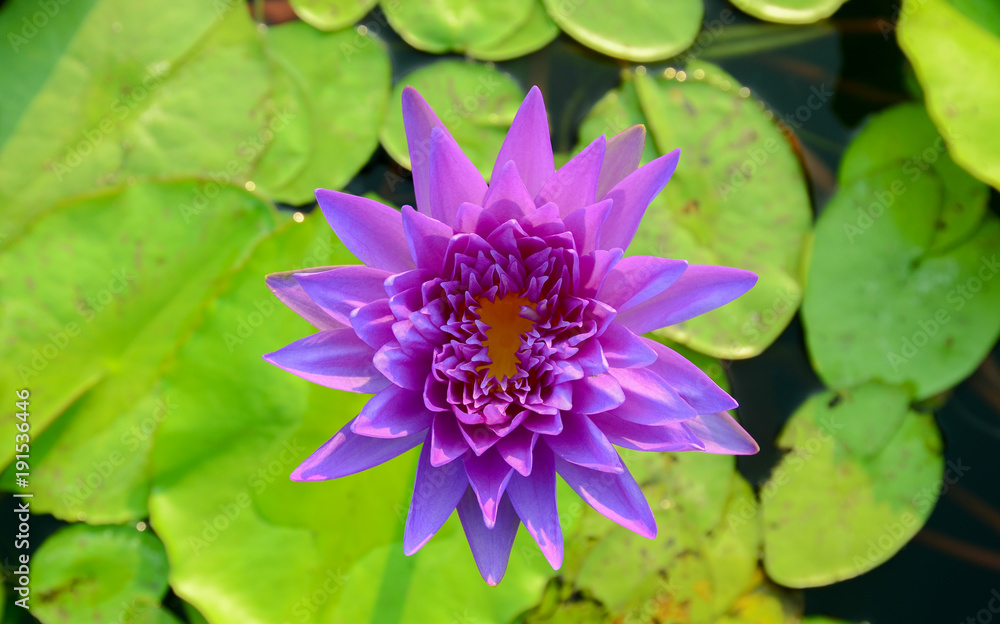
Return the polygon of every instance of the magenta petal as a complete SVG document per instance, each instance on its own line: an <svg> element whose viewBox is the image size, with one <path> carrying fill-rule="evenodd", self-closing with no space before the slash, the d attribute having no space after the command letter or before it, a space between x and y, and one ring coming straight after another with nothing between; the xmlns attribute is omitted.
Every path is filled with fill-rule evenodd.
<svg viewBox="0 0 1000 624"><path fill-rule="evenodd" d="M412 174L417 207L422 214L431 215L430 200L430 158L431 132L433 128L439 128L445 132L447 131L443 124L419 93L412 86L406 86L402 93L402 112Z"/></svg>
<svg viewBox="0 0 1000 624"><path fill-rule="evenodd" d="M755 454L760 448L750 435L726 412L721 412L716 414L704 414L683 423L688 429L704 443L704 451L708 453L744 455Z"/></svg>
<svg viewBox="0 0 1000 624"><path fill-rule="evenodd" d="M445 465L460 457L469 451L469 447L460 431L455 418L451 413L437 413L434 418L431 428L431 444L430 461L433 466L437 467Z"/></svg>
<svg viewBox="0 0 1000 624"><path fill-rule="evenodd" d="M615 408L625 402L625 396L620 385L616 379L607 373L594 376L587 376L573 383L573 411L584 414L590 414L602 412Z"/></svg>
<svg viewBox="0 0 1000 624"><path fill-rule="evenodd" d="M674 151L648 163L629 175L610 190L604 198L614 200L614 206L610 217L602 232L601 248L610 250L615 248L626 249L634 236L644 213L650 202L666 185L676 168L681 150Z"/></svg>
<svg viewBox="0 0 1000 624"><path fill-rule="evenodd" d="M500 224L499 221L485 212L484 208L478 205L466 202L461 205L456 216L455 225L455 231L469 233L474 233L483 238L487 238Z"/></svg>
<svg viewBox="0 0 1000 624"><path fill-rule="evenodd" d="M556 455L567 461L583 467L606 472L622 472L624 468L617 452L599 428L593 424L587 416L567 412L563 417L563 431L558 435L545 437L544 442Z"/></svg>
<svg viewBox="0 0 1000 624"><path fill-rule="evenodd" d="M357 335L367 344L374 349L380 349L385 345L396 340L393 331L393 324L396 320L390 307L388 299L381 299L356 309L352 314L350 320Z"/></svg>
<svg viewBox="0 0 1000 624"><path fill-rule="evenodd" d="M389 382L373 364L374 350L366 344L350 329L336 329L316 333L294 342L279 350L262 356L265 360L287 371L314 383L332 388L351 392L374 393L388 386Z"/></svg>
<svg viewBox="0 0 1000 624"><path fill-rule="evenodd" d="M447 520L469 487L468 480L461 462L453 462L436 469L430 462L430 437L424 443L417 465L413 494L405 524L403 546L405 556L412 555L425 545Z"/></svg>
<svg viewBox="0 0 1000 624"><path fill-rule="evenodd" d="M451 135L441 128L433 128L431 132L431 141L430 164L431 171L429 200L431 208L431 217L449 226L453 226L459 206L464 202L481 203L487 191L487 186L480 173L459 147Z"/></svg>
<svg viewBox="0 0 1000 624"><path fill-rule="evenodd" d="M613 369L609 372L620 384L626 398L623 404L608 414L639 424L654 426L693 418L698 414L676 392L666 381L647 368Z"/></svg>
<svg viewBox="0 0 1000 624"><path fill-rule="evenodd" d="M513 468L522 475L527 476L531 474L533 463L533 454L539 434L533 432L523 427L519 427L506 436L500 439L496 444L496 448L507 464Z"/></svg>
<svg viewBox="0 0 1000 624"><path fill-rule="evenodd" d="M505 574L510 554L520 521L508 497L503 497L499 507L494 528L487 528L475 496L470 489L465 494L457 507L460 519L479 571L486 582L491 585L497 585Z"/></svg>
<svg viewBox="0 0 1000 624"><path fill-rule="evenodd" d="M609 271L608 277L597 297L621 313L665 291L681 277L688 265L686 261L647 256L632 256L624 258Z"/></svg>
<svg viewBox="0 0 1000 624"><path fill-rule="evenodd" d="M645 367L655 362L658 354L648 345L646 341L618 323L611 322L599 339L605 359L610 367L618 368Z"/></svg>
<svg viewBox="0 0 1000 624"><path fill-rule="evenodd" d="M540 91L537 86L533 86L525 98L517 112L498 155L491 178L495 178L500 169L509 161L513 161L517 166L526 187L532 197L536 195L543 185L554 173L554 161L547 117L543 99Z"/></svg>
<svg viewBox="0 0 1000 624"><path fill-rule="evenodd" d="M444 264L445 254L449 242L454 233L451 227L440 221L417 212L408 206L404 206L402 212L404 229L412 258L418 267L430 270L436 273L440 272Z"/></svg>
<svg viewBox="0 0 1000 624"><path fill-rule="evenodd" d="M575 210L565 217L564 222L567 228L572 234L579 254L588 254L596 249L600 240L601 230L608 217L613 206L613 201L606 200Z"/></svg>
<svg viewBox="0 0 1000 624"><path fill-rule="evenodd" d="M642 451L668 452L698 450L704 450L705 446L688 428L687 424L693 421L670 422L657 426L640 425L623 419L610 412L602 414L596 414L591 417L593 421L601 430L612 444L626 448Z"/></svg>
<svg viewBox="0 0 1000 624"><path fill-rule="evenodd" d="M620 474L590 470L555 457L555 465L558 473L574 491L597 511L609 519L642 536L651 539L657 535L656 523L650 508L639 487L627 468Z"/></svg>
<svg viewBox="0 0 1000 624"><path fill-rule="evenodd" d="M313 271L297 272L293 277L312 301L318 305L331 317L349 327L351 313L356 309L379 299L387 299L384 282L392 273L362 265L336 267L326 271L317 272Z"/></svg>
<svg viewBox="0 0 1000 624"><path fill-rule="evenodd" d="M619 249L611 251L599 249L581 257L580 262L580 296L594 297L602 288L611 269L622 259L623 251Z"/></svg>
<svg viewBox="0 0 1000 624"><path fill-rule="evenodd" d="M500 224L512 219L519 219L535 209L533 197L528 191L522 180L516 165L512 160L501 166L499 173L495 173L482 204L485 210L485 214Z"/></svg>
<svg viewBox="0 0 1000 624"><path fill-rule="evenodd" d="M563 428L562 420L559 412L551 414L543 414L533 413L526 418L523 424L525 428L536 433L547 435L555 435L561 432Z"/></svg>
<svg viewBox="0 0 1000 624"><path fill-rule="evenodd" d="M566 216L578 209L595 203L598 179L604 156L606 143L603 135L596 139L564 165L550 178L534 197L536 207L551 202L559 206L561 215Z"/></svg>
<svg viewBox="0 0 1000 624"><path fill-rule="evenodd" d="M481 507L484 521L488 528L494 528L500 501L511 477L513 470L503 459L495 449L491 449L480 456L473 454L466 455L464 459L464 467L471 487Z"/></svg>
<svg viewBox="0 0 1000 624"><path fill-rule="evenodd" d="M317 189L316 198L327 220L337 235L347 248L366 265L395 273L409 270L414 268L405 237L400 212L373 200L326 189Z"/></svg>
<svg viewBox="0 0 1000 624"><path fill-rule="evenodd" d="M560 569L563 559L563 540L556 501L556 476L554 460L551 451L542 446L538 449L534 469L530 477L514 475L508 485L507 494L518 516L534 539L553 569Z"/></svg>
<svg viewBox="0 0 1000 624"><path fill-rule="evenodd" d="M290 271L268 274L265 280L268 287L280 301L319 330L326 330L339 329L348 326L346 316L341 322L335 319L308 295L297 280L295 274L302 275L308 272L323 272L333 267L323 267L298 271Z"/></svg>
<svg viewBox="0 0 1000 624"><path fill-rule="evenodd" d="M667 381L677 392L698 414L713 414L736 408L739 404L723 390L707 375L700 369L678 353L656 341L644 338L645 343L656 352L658 360L649 366L649 369Z"/></svg>
<svg viewBox="0 0 1000 624"><path fill-rule="evenodd" d="M390 344L383 347L376 352L373 358L373 364L388 380L401 387L416 391L422 391L425 384L427 367L424 363L416 361L405 354L400 347Z"/></svg>
<svg viewBox="0 0 1000 624"><path fill-rule="evenodd" d="M352 423L348 423L334 436L313 453L293 471L290 478L294 481L314 481L334 479L357 473L368 469L385 462L409 450L424 440L426 436L420 433L405 437L389 439L374 438L355 434L350 430Z"/></svg>
<svg viewBox="0 0 1000 624"><path fill-rule="evenodd" d="M642 125L634 125L618 134L608 141L604 160L600 174L597 192L597 199L603 199L607 192L627 176L637 169L640 163L646 136L646 128Z"/></svg>
<svg viewBox="0 0 1000 624"><path fill-rule="evenodd" d="M752 272L734 268L708 265L689 265L683 275L669 288L661 294L618 315L615 320L639 335L687 320L726 304L748 291L757 282L757 275Z"/></svg>
<svg viewBox="0 0 1000 624"><path fill-rule="evenodd" d="M351 429L355 434L380 438L396 438L405 437L428 429L431 425L434 416L425 406L421 394L394 386L389 386L370 399L353 422Z"/></svg>

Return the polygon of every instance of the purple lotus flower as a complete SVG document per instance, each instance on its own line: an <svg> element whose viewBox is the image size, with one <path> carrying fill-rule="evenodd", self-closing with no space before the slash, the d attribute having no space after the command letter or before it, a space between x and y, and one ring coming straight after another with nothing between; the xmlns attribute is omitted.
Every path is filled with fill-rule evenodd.
<svg viewBox="0 0 1000 624"><path fill-rule="evenodd" d="M637 125L606 141L603 135L555 172L544 103L536 86L527 95L500 150L489 187L421 96L410 87L403 92L403 110L417 205L398 211L371 200L325 189L316 191L319 205L338 237L365 265L315 268L270 275L266 281L277 297L320 330L265 357L270 362L309 381L340 390L374 394L362 411L291 473L294 481L330 480L366 470L422 444L404 536L404 553L413 555L440 528L456 507L481 574L492 585L503 577L518 525L522 521L554 569L562 566L563 544L556 503L556 473L599 513L647 538L656 536L656 524L644 496L615 449L750 454L759 447L726 412L738 404L684 357L641 334L689 319L731 301L753 286L757 276L747 271L647 256L623 257L648 204L665 186L679 161L677 150L638 168L646 130Z"/></svg>

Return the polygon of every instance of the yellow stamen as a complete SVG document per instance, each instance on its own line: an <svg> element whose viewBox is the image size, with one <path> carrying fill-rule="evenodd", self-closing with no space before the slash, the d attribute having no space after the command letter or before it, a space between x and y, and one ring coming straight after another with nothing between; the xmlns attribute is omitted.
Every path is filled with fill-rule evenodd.
<svg viewBox="0 0 1000 624"><path fill-rule="evenodd" d="M482 322L489 326L484 344L487 348L491 364L479 366L476 370L488 369L488 373L498 380L514 376L517 371L518 361L516 355L521 343L521 335L533 327L532 321L519 316L522 306L534 307L530 301L517 295L511 294L493 301L480 300L479 316Z"/></svg>

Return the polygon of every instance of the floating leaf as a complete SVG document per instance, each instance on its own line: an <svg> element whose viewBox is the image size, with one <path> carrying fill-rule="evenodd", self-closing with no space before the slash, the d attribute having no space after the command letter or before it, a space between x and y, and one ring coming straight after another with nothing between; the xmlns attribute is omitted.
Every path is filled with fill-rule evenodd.
<svg viewBox="0 0 1000 624"><path fill-rule="evenodd" d="M822 393L809 398L788 421L777 443L788 451L761 490L765 567L771 579L790 587L815 587L851 578L874 568L894 555L923 526L935 503L943 470L942 439L932 416L909 411L907 392L889 386L870 384L849 390Z"/></svg>
<svg viewBox="0 0 1000 624"><path fill-rule="evenodd" d="M485 177L489 177L498 153L518 107L526 94L509 76L489 66L461 61L441 61L421 68L409 74L395 86L390 101L390 107L380 132L380 140L392 158L405 167L410 168L410 160L403 123L401 97L403 88L408 85L415 87L425 99L454 137L465 153Z"/></svg>
<svg viewBox="0 0 1000 624"><path fill-rule="evenodd" d="M749 483L733 471L730 476L732 483L730 494L721 519L708 534L703 543L703 548L715 591L712 599L713 611L718 614L727 611L743 592L750 590L754 580L759 558L760 542L760 530L757 515L759 511L755 494Z"/></svg>
<svg viewBox="0 0 1000 624"><path fill-rule="evenodd" d="M142 184L102 192L65 205L42 218L0 256L0 287L4 293L0 341L6 348L0 367L3 391L12 394L14 387L28 387L37 399L31 404L33 466L32 479L37 509L76 521L83 512L97 522L116 522L145 517L148 486L147 455L156 426L170 413L170 406L147 398L164 361L184 337L219 276L247 254L255 241L275 226L271 206L241 189L211 183L175 182ZM1 425L13 428L14 415L10 411L0 419ZM45 430L64 410L66 416L51 433ZM13 458L13 445L0 458L4 465Z"/></svg>
<svg viewBox="0 0 1000 624"><path fill-rule="evenodd" d="M842 188L826 207L817 224L803 312L807 344L814 367L829 387L848 387L873 379L914 386L917 400L929 397L958 383L978 366L1000 334L1000 279L993 279L1000 270L995 251L1000 247L1000 223L994 215L985 212L986 187L955 166L919 108L905 106L882 114L871 122L846 152L841 175Z"/></svg>
<svg viewBox="0 0 1000 624"><path fill-rule="evenodd" d="M768 580L758 568L754 575L754 587L738 598L725 615L712 622L712 624L800 624L803 610L803 598L800 592L795 592L775 585Z"/></svg>
<svg viewBox="0 0 1000 624"><path fill-rule="evenodd" d="M168 565L164 547L154 535L124 526L94 527L83 525L73 525L60 530L43 542L31 560L31 612L45 624L74 623L85 621L162 623L178 621L161 611L160 602L166 593Z"/></svg>
<svg viewBox="0 0 1000 624"><path fill-rule="evenodd" d="M382 7L392 28L408 43L418 49L434 53L441 53L450 51L463 52L475 47L487 49L500 44L511 37L520 28L527 24L532 14L534 0L382 0Z"/></svg>
<svg viewBox="0 0 1000 624"><path fill-rule="evenodd" d="M720 309L657 332L701 352L728 359L749 357L759 354L779 336L794 315L801 299L800 256L810 227L811 211L802 169L780 130L767 118L753 100L739 95L740 84L710 64L701 63L687 67L692 80L681 81L643 74L626 74L623 88L596 106L580 133L585 141L598 132L613 134L634 123L645 122L651 135L644 159L681 148L681 163L665 190L650 204L629 253L685 258L693 263L723 265L752 270L761 277L749 293Z"/></svg>
<svg viewBox="0 0 1000 624"><path fill-rule="evenodd" d="M290 0L290 4L295 13L306 23L318 29L329 31L338 30L353 24L364 16L377 4L378 0Z"/></svg>
<svg viewBox="0 0 1000 624"><path fill-rule="evenodd" d="M344 577L355 563L376 547L395 541L401 533L416 458L413 454L348 478L319 483L295 483L287 477L293 469L359 411L367 397L313 385L260 360L262 354L285 345L310 332L306 322L274 300L262 277L273 271L355 262L318 213L298 223L291 220L256 248L249 260L225 281L204 320L174 359L162 382L162 394L175 400L177 411L160 425L152 457L153 489L150 499L151 522L170 554L172 588L214 624L270 624L292 618L325 622L343 595ZM260 305L273 306L265 322L240 329Z"/></svg>
<svg viewBox="0 0 1000 624"><path fill-rule="evenodd" d="M378 132L385 110L391 84L389 60L384 44L372 35L360 35L351 30L332 33L323 33L301 22L292 22L268 29L269 51L286 76L282 94L289 102L288 112L280 110L272 125L275 138L260 163L254 180L262 190L279 201L295 205L311 203L317 187L339 189L349 182L369 159L378 145ZM291 176L279 177L287 165L289 154L308 154L304 168Z"/></svg>
<svg viewBox="0 0 1000 624"><path fill-rule="evenodd" d="M679 53L691 46L701 29L704 10L701 0L674 0L664 3L617 3L589 2L582 0L544 0L549 15L565 32L584 45L607 55L637 62L642 62L666 59Z"/></svg>
<svg viewBox="0 0 1000 624"><path fill-rule="evenodd" d="M733 4L743 11L757 18L773 22L789 24L808 24L832 16L847 0L733 0Z"/></svg>
<svg viewBox="0 0 1000 624"><path fill-rule="evenodd" d="M243 3L235 1L155 0L139 4L122 0L91 0L62 5L35 37L22 43L17 55L0 65L0 83L19 86L6 92L0 102L0 202L4 207L4 234L13 237L56 200L103 187L116 186L136 176L197 176L242 184L263 147L261 136L274 112L268 101L269 71L256 29ZM0 14L1 32L18 32L39 9L37 2L19 0L9 3Z"/></svg>
<svg viewBox="0 0 1000 624"><path fill-rule="evenodd" d="M925 95L928 112L947 142L951 154L960 165L983 181L1000 189L1000 150L991 133L983 129L1000 127L1000 85L992 78L1000 60L1000 7L989 0L972 0L948 2L944 0L907 0L902 8L898 32L899 43L912 63Z"/></svg>
<svg viewBox="0 0 1000 624"><path fill-rule="evenodd" d="M527 22L518 27L512 34L502 41L485 45L478 43L471 44L467 51L470 56L478 59L490 61L502 61L524 56L542 48L556 38L560 31L558 27L548 15L541 0L535 0Z"/></svg>

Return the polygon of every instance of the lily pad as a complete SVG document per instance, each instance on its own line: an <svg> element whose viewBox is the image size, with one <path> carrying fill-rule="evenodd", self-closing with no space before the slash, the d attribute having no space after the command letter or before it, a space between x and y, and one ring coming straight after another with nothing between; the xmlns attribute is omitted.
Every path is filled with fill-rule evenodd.
<svg viewBox="0 0 1000 624"><path fill-rule="evenodd" d="M725 615L716 620L711 624L799 624L804 607L804 601L801 592L793 591L770 582L758 568L754 575L754 587L738 598Z"/></svg>
<svg viewBox="0 0 1000 624"><path fill-rule="evenodd" d="M410 45L418 49L434 53L441 53L450 51L463 52L473 47L488 48L500 44L527 23L532 13L534 0L382 0L381 5L392 28Z"/></svg>
<svg viewBox="0 0 1000 624"><path fill-rule="evenodd" d="M268 49L278 65L297 89L287 89L284 95L291 100L289 112L280 111L273 125L274 139L261 161L254 180L263 192L282 202L297 205L312 203L314 191L317 187L339 189L350 181L371 157L378 145L378 131L384 115L391 85L389 57L383 42L370 34L361 35L351 30L329 33L321 32L301 22L292 22L268 29ZM305 167L290 179L275 179L271 171L284 169L288 152L308 154Z"/></svg>
<svg viewBox="0 0 1000 624"><path fill-rule="evenodd" d="M160 602L167 591L168 564L164 547L154 535L124 526L93 527L86 525L74 525L60 530L44 541L31 559L31 612L45 624L81 622L81 615L94 622L168 622L161 613Z"/></svg>
<svg viewBox="0 0 1000 624"><path fill-rule="evenodd" d="M765 567L770 578L788 587L817 587L854 577L874 568L893 556L923 526L936 501L943 472L942 439L932 416L910 411L906 391L876 383L847 390L821 393L808 399L788 421L777 443L788 451L761 490Z"/></svg>
<svg viewBox="0 0 1000 624"><path fill-rule="evenodd" d="M713 612L720 614L729 610L741 595L752 588L758 566L760 547L759 507L753 489L748 482L734 471L731 475L732 485L730 495L725 507L722 519L707 533L702 546L715 590L712 598Z"/></svg>
<svg viewBox="0 0 1000 624"><path fill-rule="evenodd" d="M667 59L690 47L701 29L704 12L702 0L674 0L662 3L609 3L574 0L544 0L549 15L565 32L584 45L604 54L636 62L643 62Z"/></svg>
<svg viewBox="0 0 1000 624"><path fill-rule="evenodd" d="M732 0L736 7L753 16L768 21L789 24L808 24L832 16L847 0Z"/></svg>
<svg viewBox="0 0 1000 624"><path fill-rule="evenodd" d="M548 15L541 0L535 0L532 5L532 10L526 22L520 26L509 36L501 41L487 45L475 42L468 47L467 53L474 58L489 61L502 61L524 56L540 49L555 39L560 32L559 28Z"/></svg>
<svg viewBox="0 0 1000 624"><path fill-rule="evenodd" d="M327 31L339 30L353 24L366 15L377 4L378 0L289 0L292 8L302 21L316 28Z"/></svg>
<svg viewBox="0 0 1000 624"><path fill-rule="evenodd" d="M598 104L581 131L581 138L588 141L592 132L620 131L622 125L645 121L655 151L643 153L645 159L681 148L681 163L666 188L649 206L628 253L682 258L696 264L725 265L754 271L761 278L751 291L722 308L662 330L656 333L715 357L733 359L757 356L777 338L794 316L802 297L800 258L810 230L811 208L802 168L782 133L751 98L740 96L740 84L713 65L702 63L689 65L683 77L673 68L662 74L626 73L624 84L615 97Z"/></svg>
<svg viewBox="0 0 1000 624"><path fill-rule="evenodd" d="M411 168L402 116L402 91L405 86L413 86L425 99L484 177L488 178L507 132L525 93L511 77L489 65L459 61L439 61L408 74L393 90L388 111L380 132L381 143L393 159L405 167Z"/></svg>
<svg viewBox="0 0 1000 624"><path fill-rule="evenodd" d="M910 60L925 94L928 112L948 144L949 150L955 161L982 181L1000 189L1000 149L989 132L982 129L1000 127L1000 85L992 78L994 70L1000 63L1000 8L988 0L947 1L943 0L909 0L904 3L898 28L898 38L900 45Z"/></svg>
<svg viewBox="0 0 1000 624"><path fill-rule="evenodd" d="M353 565L373 549L397 540L401 534L416 461L414 453L363 473L328 482L296 483L287 477L294 468L358 412L368 397L315 386L264 362L260 356L310 333L307 323L273 299L262 278L268 273L296 268L352 263L354 258L334 236L320 214L312 214L300 223L291 220L257 247L247 261L223 282L208 312L164 374L161 393L174 399L178 410L161 424L152 456L153 489L150 498L150 520L171 556L171 587L214 624L270 624L290 617L326 621L344 594L345 577ZM265 321L251 322L249 316L267 304L275 306Z"/></svg>
<svg viewBox="0 0 1000 624"><path fill-rule="evenodd" d="M918 108L906 107L889 111L871 122L846 152L841 177L842 186L818 220L803 310L807 344L815 369L829 387L850 387L874 378L897 384L913 383L917 400L929 397L958 383L978 366L1000 334L1000 320L994 312L1000 305L1000 279L993 279L1000 270L996 252L1000 244L1000 221L985 210L987 188L952 163L941 141ZM908 134L896 134L904 126Z"/></svg>
<svg viewBox="0 0 1000 624"><path fill-rule="evenodd" d="M244 3L228 0L211 3L198 0L155 0L139 4L122 0L90 0L60 7L43 29L0 66L0 83L17 86L5 92L0 104L0 202L4 207L4 229L10 240L56 201L85 191L116 186L139 176L197 176L242 184L263 147L261 135L275 113L268 100L269 71L259 37ZM19 32L39 6L30 0L17 0L6 5L0 15L1 32Z"/></svg>
<svg viewBox="0 0 1000 624"><path fill-rule="evenodd" d="M145 517L148 486L147 455L156 426L171 413L171 405L146 398L165 360L183 339L218 278L246 255L257 240L274 227L275 215L269 205L240 188L189 181L131 186L107 191L67 204L45 216L0 255L0 288L4 292L0 336L5 352L0 368L3 391L12 394L15 387L31 389L32 481L37 510L53 513L64 519L77 520L83 512L96 522L118 522ZM0 417L1 425L13 428L13 412ZM0 456L3 465L13 459L13 445ZM66 418L51 432L45 430L64 411ZM12 474L3 483L13 484Z"/></svg>

